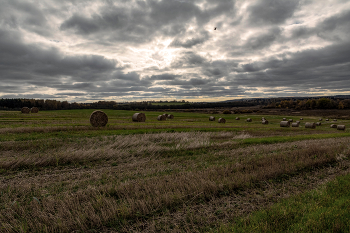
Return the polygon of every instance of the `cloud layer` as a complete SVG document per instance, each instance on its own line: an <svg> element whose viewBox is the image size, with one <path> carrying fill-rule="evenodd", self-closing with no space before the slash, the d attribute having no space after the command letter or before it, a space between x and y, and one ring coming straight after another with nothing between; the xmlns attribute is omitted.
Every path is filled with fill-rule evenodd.
<svg viewBox="0 0 350 233"><path fill-rule="evenodd" d="M85 102L100 100L126 101L131 100L172 99L203 100L209 101L239 98L346 94L350 93L350 2L341 0L320 1L298 0L259 0L253 1L235 0L120 0L116 1L98 0L44 0L39 2L30 0L1 0L0 8L0 98L46 98Z"/></svg>

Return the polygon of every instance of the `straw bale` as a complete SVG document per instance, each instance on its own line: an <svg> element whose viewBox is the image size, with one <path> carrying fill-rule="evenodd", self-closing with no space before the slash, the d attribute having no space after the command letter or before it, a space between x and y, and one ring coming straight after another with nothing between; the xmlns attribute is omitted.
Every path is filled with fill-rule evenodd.
<svg viewBox="0 0 350 233"><path fill-rule="evenodd" d="M108 122L108 117L104 112L97 110L98 111L94 111L90 116L90 124L94 127L101 127L105 126Z"/></svg>
<svg viewBox="0 0 350 233"><path fill-rule="evenodd" d="M290 127L290 122L288 121L281 121L280 123L280 127Z"/></svg>
<svg viewBox="0 0 350 233"><path fill-rule="evenodd" d="M167 118L172 119L174 119L174 116L171 114L170 113L167 117Z"/></svg>
<svg viewBox="0 0 350 233"><path fill-rule="evenodd" d="M300 121L296 121L295 123L299 123L300 125Z"/></svg>
<svg viewBox="0 0 350 233"><path fill-rule="evenodd" d="M34 108L31 108L31 113L38 113L39 111L40 110L36 107L32 107Z"/></svg>
<svg viewBox="0 0 350 233"><path fill-rule="evenodd" d="M240 120L240 118L238 117L236 117L235 120Z"/></svg>
<svg viewBox="0 0 350 233"><path fill-rule="evenodd" d="M305 124L305 128L312 128L312 129L316 128L316 124L313 122L306 122Z"/></svg>
<svg viewBox="0 0 350 233"><path fill-rule="evenodd" d="M24 107L21 109L21 113L28 114L30 113L30 109L28 107Z"/></svg>
<svg viewBox="0 0 350 233"><path fill-rule="evenodd" d="M322 118L319 118L319 121L322 121Z"/></svg>
<svg viewBox="0 0 350 233"><path fill-rule="evenodd" d="M333 121L337 121L337 119L333 119Z"/></svg>
<svg viewBox="0 0 350 233"><path fill-rule="evenodd" d="M303 120L303 118L300 118L300 120Z"/></svg>
<svg viewBox="0 0 350 233"><path fill-rule="evenodd" d="M337 128L337 130L345 130L346 126L344 125L338 125Z"/></svg>
<svg viewBox="0 0 350 233"><path fill-rule="evenodd" d="M145 122L146 118L145 114L143 113L135 113L134 115L133 113L132 120L135 122Z"/></svg>
<svg viewBox="0 0 350 233"><path fill-rule="evenodd" d="M246 121L248 122L252 122L252 119L251 118L247 118Z"/></svg>
<svg viewBox="0 0 350 233"><path fill-rule="evenodd" d="M287 119L285 118L283 118L283 121L287 121Z"/></svg>
<svg viewBox="0 0 350 233"><path fill-rule="evenodd" d="M326 119L326 121L329 121L329 119Z"/></svg>
<svg viewBox="0 0 350 233"><path fill-rule="evenodd" d="M262 121L262 124L269 124L269 123L266 119Z"/></svg>
<svg viewBox="0 0 350 233"><path fill-rule="evenodd" d="M210 116L209 119L209 121L215 121L215 117L214 116Z"/></svg>
<svg viewBox="0 0 350 233"><path fill-rule="evenodd" d="M292 127L299 127L299 123L298 122L294 122L293 124L292 122Z"/></svg>
<svg viewBox="0 0 350 233"><path fill-rule="evenodd" d="M157 118L158 121L164 121L168 118L164 116L166 115L159 115Z"/></svg>
<svg viewBox="0 0 350 233"><path fill-rule="evenodd" d="M321 122L316 122L316 126L321 126Z"/></svg>
<svg viewBox="0 0 350 233"><path fill-rule="evenodd" d="M337 125L335 124L331 124L331 126L329 127L333 128L337 128Z"/></svg>
<svg viewBox="0 0 350 233"><path fill-rule="evenodd" d="M223 118L219 118L218 121L218 123L226 123L226 120Z"/></svg>
<svg viewBox="0 0 350 233"><path fill-rule="evenodd" d="M168 117L168 114L166 113L162 114L166 116L164 117Z"/></svg>
<svg viewBox="0 0 350 233"><path fill-rule="evenodd" d="M287 121L292 122L293 122L293 119L290 119Z"/></svg>

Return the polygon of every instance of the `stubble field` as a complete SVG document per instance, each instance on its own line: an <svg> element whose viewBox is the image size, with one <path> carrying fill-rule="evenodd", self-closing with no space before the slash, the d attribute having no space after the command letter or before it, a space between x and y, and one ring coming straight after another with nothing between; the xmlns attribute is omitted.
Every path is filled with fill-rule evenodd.
<svg viewBox="0 0 350 233"><path fill-rule="evenodd" d="M350 120L324 121L315 129L306 129L303 122L317 122L321 116L306 116L298 128L281 128L279 124L283 117L299 120L300 116L264 116L269 122L268 126L261 124L261 115L230 114L226 115L215 114L216 121L208 121L210 115L198 113L173 113L174 120L157 121L157 116L163 112L145 112L147 119L145 123L132 122L133 111L104 110L110 119L106 127L94 128L89 125L89 117L93 110L62 110L58 111L44 111L34 114L0 111L0 232L273 232L311 232L318 229L331 232L349 232L350 211L349 192ZM347 125L347 129L343 132L329 126L334 123ZM226 125L216 122L219 117L226 118ZM252 118L252 122L245 122L246 117Z"/></svg>

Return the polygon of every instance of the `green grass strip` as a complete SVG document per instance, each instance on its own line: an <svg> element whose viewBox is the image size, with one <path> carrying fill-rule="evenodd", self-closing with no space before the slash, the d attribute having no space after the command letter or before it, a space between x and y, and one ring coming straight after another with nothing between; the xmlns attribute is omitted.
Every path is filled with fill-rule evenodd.
<svg viewBox="0 0 350 233"><path fill-rule="evenodd" d="M330 134L317 134L305 135L285 136L275 136L271 137L255 138L249 138L245 139L240 142L243 145L264 144L269 144L280 143L298 141L302 140L319 139L336 138L345 137L349 137L350 133L332 133Z"/></svg>
<svg viewBox="0 0 350 233"><path fill-rule="evenodd" d="M333 181L328 183L320 189L311 191L282 201L274 205L269 209L256 212L245 218L241 218L229 225L224 225L214 232L350 232L350 174L339 177Z"/></svg>

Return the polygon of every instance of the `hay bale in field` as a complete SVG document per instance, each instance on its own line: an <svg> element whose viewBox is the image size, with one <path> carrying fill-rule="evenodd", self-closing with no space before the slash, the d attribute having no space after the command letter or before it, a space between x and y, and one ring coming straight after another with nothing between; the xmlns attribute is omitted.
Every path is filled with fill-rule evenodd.
<svg viewBox="0 0 350 233"><path fill-rule="evenodd" d="M238 117L236 117L235 120L240 120L240 118Z"/></svg>
<svg viewBox="0 0 350 233"><path fill-rule="evenodd" d="M300 121L299 121L294 122L300 124Z"/></svg>
<svg viewBox="0 0 350 233"><path fill-rule="evenodd" d="M283 121L287 121L287 119L285 118L283 118Z"/></svg>
<svg viewBox="0 0 350 233"><path fill-rule="evenodd" d="M266 119L262 121L262 124L269 124L269 123Z"/></svg>
<svg viewBox="0 0 350 233"><path fill-rule="evenodd" d="M337 128L337 130L345 130L346 128L346 126L344 125L338 125Z"/></svg>
<svg viewBox="0 0 350 233"><path fill-rule="evenodd" d="M169 119L174 119L174 116L171 114L170 114L166 117Z"/></svg>
<svg viewBox="0 0 350 233"><path fill-rule="evenodd" d="M321 126L321 122L316 122L316 126Z"/></svg>
<svg viewBox="0 0 350 233"><path fill-rule="evenodd" d="M246 121L248 122L252 122L252 119L251 118L247 118Z"/></svg>
<svg viewBox="0 0 350 233"><path fill-rule="evenodd" d="M329 119L326 119L326 121L329 121Z"/></svg>
<svg viewBox="0 0 350 233"><path fill-rule="evenodd" d="M303 118L300 118L300 120L303 120Z"/></svg>
<svg viewBox="0 0 350 233"><path fill-rule="evenodd" d="M293 124L292 122L292 127L299 127L299 123L298 122L294 122Z"/></svg>
<svg viewBox="0 0 350 233"><path fill-rule="evenodd" d="M98 111L94 111L90 116L90 124L94 127L101 127L105 126L108 122L108 117L104 112L97 110Z"/></svg>
<svg viewBox="0 0 350 233"><path fill-rule="evenodd" d="M333 119L333 121L337 121L337 119Z"/></svg>
<svg viewBox="0 0 350 233"><path fill-rule="evenodd" d="M293 119L290 119L287 121L292 122L293 122Z"/></svg>
<svg viewBox="0 0 350 233"><path fill-rule="evenodd" d="M29 114L30 113L30 109L28 107L24 107L21 109L21 113L25 114Z"/></svg>
<svg viewBox="0 0 350 233"><path fill-rule="evenodd" d="M319 118L319 121L322 121L322 118Z"/></svg>
<svg viewBox="0 0 350 233"><path fill-rule="evenodd" d="M209 119L209 121L215 121L215 117L214 116L210 116Z"/></svg>
<svg viewBox="0 0 350 233"><path fill-rule="evenodd" d="M305 128L312 128L312 129L316 128L316 124L313 122L306 122L305 124Z"/></svg>
<svg viewBox="0 0 350 233"><path fill-rule="evenodd" d="M223 118L219 118L218 121L218 123L226 123L226 120Z"/></svg>
<svg viewBox="0 0 350 233"><path fill-rule="evenodd" d="M290 127L290 122L288 121L281 121L280 123L280 127Z"/></svg>
<svg viewBox="0 0 350 233"><path fill-rule="evenodd" d="M159 115L157 118L158 121L164 121L168 118L164 115Z"/></svg>
<svg viewBox="0 0 350 233"><path fill-rule="evenodd" d="M164 113L163 115L166 117L168 117L168 114Z"/></svg>
<svg viewBox="0 0 350 233"><path fill-rule="evenodd" d="M335 124L331 124L330 128L337 128L337 125Z"/></svg>
<svg viewBox="0 0 350 233"><path fill-rule="evenodd" d="M133 113L132 120L135 122L145 122L146 118L145 114L143 113L135 113L134 115Z"/></svg>
<svg viewBox="0 0 350 233"><path fill-rule="evenodd" d="M262 117L261 120L266 120L265 117Z"/></svg>
<svg viewBox="0 0 350 233"><path fill-rule="evenodd" d="M36 107L32 107L31 109L31 113L38 113L39 111L40 110Z"/></svg>

